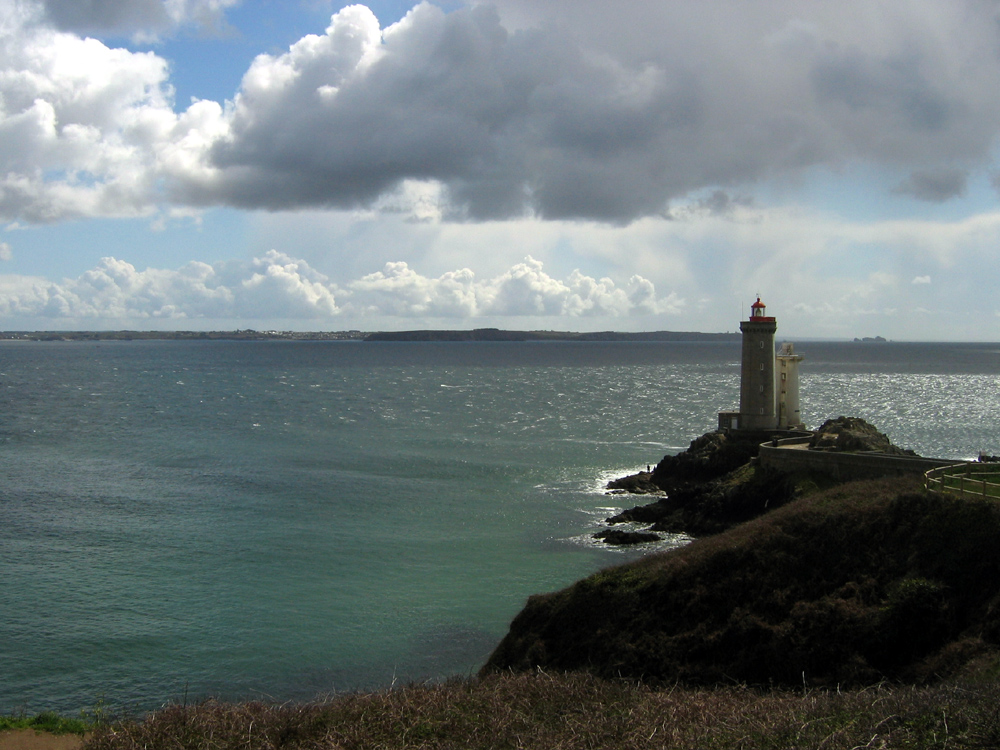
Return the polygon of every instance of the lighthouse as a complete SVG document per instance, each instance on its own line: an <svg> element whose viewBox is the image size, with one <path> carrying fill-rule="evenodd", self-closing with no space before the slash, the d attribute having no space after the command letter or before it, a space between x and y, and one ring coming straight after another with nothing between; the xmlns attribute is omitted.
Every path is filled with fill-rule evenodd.
<svg viewBox="0 0 1000 750"><path fill-rule="evenodd" d="M739 429L773 429L777 427L775 403L775 349L774 338L777 327L775 318L766 315L766 308L759 296L752 305L750 319L739 322L742 335L742 345Z"/></svg>
<svg viewBox="0 0 1000 750"><path fill-rule="evenodd" d="M749 320L741 321L742 347L739 411L719 412L719 431L742 430L794 430L805 428L801 421L799 402L798 365L803 357L795 352L792 344L786 342L776 355L775 348L776 318L766 315L766 308L759 296L752 305Z"/></svg>

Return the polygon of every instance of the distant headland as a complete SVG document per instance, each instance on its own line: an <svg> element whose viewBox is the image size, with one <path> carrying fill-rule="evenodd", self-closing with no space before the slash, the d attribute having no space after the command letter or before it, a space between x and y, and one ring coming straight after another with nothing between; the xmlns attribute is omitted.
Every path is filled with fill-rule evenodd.
<svg viewBox="0 0 1000 750"><path fill-rule="evenodd" d="M415 342L491 342L564 341L589 342L675 342L684 341L735 342L740 340L739 333L714 333L665 331L645 332L616 332L516 331L491 328L468 330L418 330L391 332L365 332L357 330L312 332L241 329L230 331L10 331L0 332L0 340L49 341L213 340L253 341L264 340L322 341L341 340Z"/></svg>

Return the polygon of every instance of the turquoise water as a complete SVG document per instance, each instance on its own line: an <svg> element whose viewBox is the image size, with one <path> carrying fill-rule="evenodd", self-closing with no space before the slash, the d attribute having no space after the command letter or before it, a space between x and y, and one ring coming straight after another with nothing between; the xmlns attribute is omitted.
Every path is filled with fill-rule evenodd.
<svg viewBox="0 0 1000 750"><path fill-rule="evenodd" d="M606 549L589 538L612 506L630 501L600 491L606 479L644 467L715 426L716 412L737 405L739 344L534 343L188 342L10 343L0 344L0 447L4 477L0 492L0 561L4 591L0 641L0 711L81 710L97 703L143 711L172 700L226 698L304 699L323 693L469 673L479 666L530 594L562 587L599 568L640 553ZM1000 450L1000 353L988 345L863 345L801 343L803 416L810 425L841 413L865 416L900 444L927 455L961 457Z"/></svg>

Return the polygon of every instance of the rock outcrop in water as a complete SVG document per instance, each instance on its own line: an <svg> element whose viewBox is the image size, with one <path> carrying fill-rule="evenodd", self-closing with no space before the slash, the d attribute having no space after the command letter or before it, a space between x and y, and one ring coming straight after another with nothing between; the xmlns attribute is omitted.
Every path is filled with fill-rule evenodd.
<svg viewBox="0 0 1000 750"><path fill-rule="evenodd" d="M760 442L769 438L769 433L724 433L710 432L692 441L688 449L676 455L663 457L652 472L643 472L609 482L607 488L614 492L658 496L654 502L626 510L606 520L612 526L626 522L650 524L649 532L687 533L696 536L718 532L780 506L793 497L794 489L785 476L764 471L748 463L756 456Z"/></svg>
<svg viewBox="0 0 1000 750"><path fill-rule="evenodd" d="M632 532L613 529L609 529L594 534L593 537L604 540L608 544L620 546L660 541L661 539L660 535L652 532Z"/></svg>
<svg viewBox="0 0 1000 750"><path fill-rule="evenodd" d="M721 477L698 484L686 483L652 503L625 510L607 519L607 524L614 525L626 522L648 524L651 532L683 533L698 536L718 533L726 529L780 507L794 498L796 489L794 481L787 475L769 471L747 464Z"/></svg>

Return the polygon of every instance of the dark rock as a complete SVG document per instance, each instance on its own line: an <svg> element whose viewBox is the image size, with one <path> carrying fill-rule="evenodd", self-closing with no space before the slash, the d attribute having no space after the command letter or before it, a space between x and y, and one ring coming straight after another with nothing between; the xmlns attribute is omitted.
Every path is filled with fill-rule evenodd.
<svg viewBox="0 0 1000 750"><path fill-rule="evenodd" d="M652 494L661 493L662 491L652 480L652 473L642 471L636 474L612 480L606 485L606 489L610 490L635 494Z"/></svg>
<svg viewBox="0 0 1000 750"><path fill-rule="evenodd" d="M679 489L669 497L673 510L662 514L652 525L651 530L672 533L682 532L697 536L715 534L785 505L796 497L795 483L790 475L752 465L746 465L718 479Z"/></svg>
<svg viewBox="0 0 1000 750"><path fill-rule="evenodd" d="M670 493L677 489L703 483L709 480L716 479L738 468L757 456L760 443L772 438L772 431L742 431L730 433L709 432L692 441L687 449L675 455L665 456L652 471L642 472L610 481L606 486L607 490L637 494Z"/></svg>
<svg viewBox="0 0 1000 750"><path fill-rule="evenodd" d="M810 444L810 448L818 450L853 452L877 452L895 455L917 456L912 450L905 450L892 444L887 436L862 418L840 416L826 422L816 431Z"/></svg>
<svg viewBox="0 0 1000 750"><path fill-rule="evenodd" d="M691 534L697 536L717 533L779 507L795 497L795 485L791 478L778 472L761 470L753 460L758 454L760 444L781 435L772 431L709 432L693 440L687 449L676 455L664 457L651 473L643 472L611 482L606 486L614 491L644 494L662 492L668 495L650 504L629 509L607 519L608 524L635 522L652 524L652 531ZM868 452L914 457L917 453L894 446L887 436L863 419L852 417L839 417L825 423L814 435L810 447L817 450Z"/></svg>
<svg viewBox="0 0 1000 750"><path fill-rule="evenodd" d="M650 504L638 506L624 510L616 515L606 519L606 523L613 524L630 522L637 523L655 523L661 520L678 509L678 503L668 498L664 497Z"/></svg>
<svg viewBox="0 0 1000 750"><path fill-rule="evenodd" d="M769 434L756 432L736 433L709 432L694 440L686 450L676 455L664 457L653 470L651 479L654 484L668 493L678 487L690 482L701 482L719 477L741 466L757 455L760 443L769 438Z"/></svg>
<svg viewBox="0 0 1000 750"><path fill-rule="evenodd" d="M661 538L658 534L650 532L632 532L610 529L593 534L593 538L601 539L606 543L612 545L620 546L659 541Z"/></svg>
<svg viewBox="0 0 1000 750"><path fill-rule="evenodd" d="M780 507L795 498L795 484L789 475L747 464L719 478L699 483L679 484L668 497L663 497L650 504L633 507L606 519L607 524L630 523L652 524L651 530L655 532L684 533L699 536L716 533Z"/></svg>

